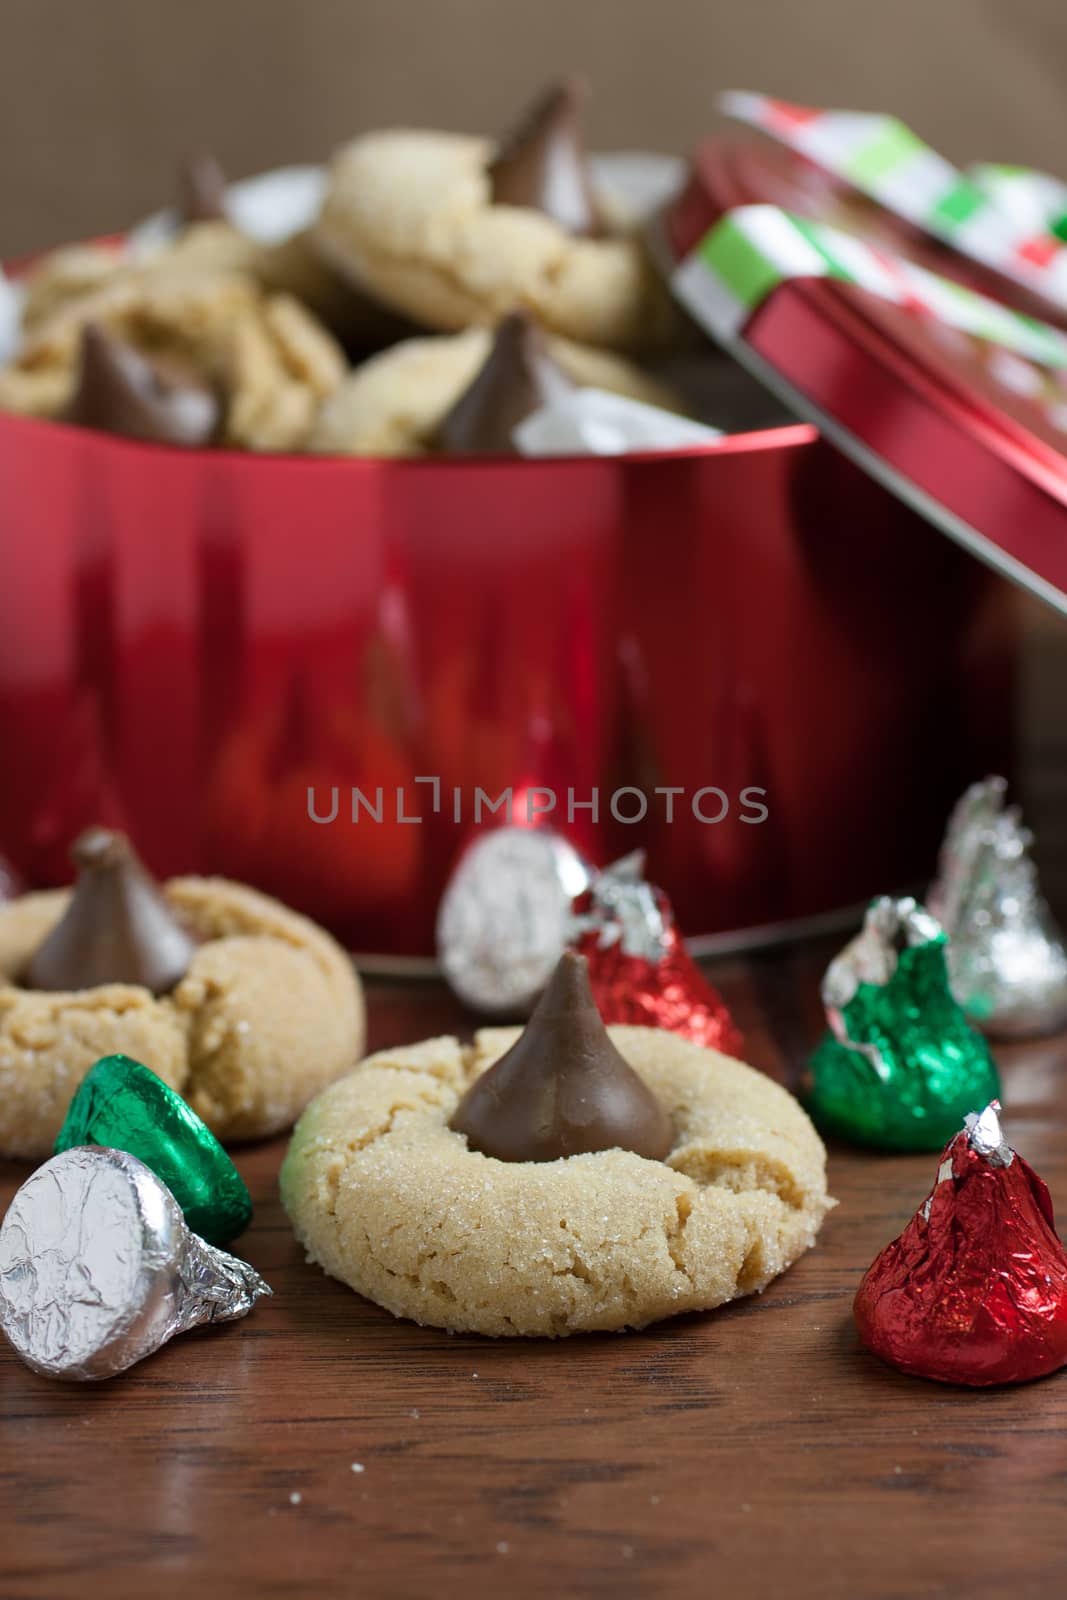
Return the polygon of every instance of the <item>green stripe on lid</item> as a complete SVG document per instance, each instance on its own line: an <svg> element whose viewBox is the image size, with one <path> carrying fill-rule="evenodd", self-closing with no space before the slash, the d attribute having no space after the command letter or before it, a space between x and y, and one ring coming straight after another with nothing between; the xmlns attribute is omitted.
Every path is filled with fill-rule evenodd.
<svg viewBox="0 0 1067 1600"><path fill-rule="evenodd" d="M710 229L698 247L701 257L714 273L746 307L755 308L781 283L783 275L780 269L760 253L741 226L728 215Z"/></svg>
<svg viewBox="0 0 1067 1600"><path fill-rule="evenodd" d="M924 152L927 146L908 128L896 119L887 119L886 123L870 141L857 150L843 157L841 164L841 171L857 185L864 186L877 183L884 175L894 170L913 157Z"/></svg>

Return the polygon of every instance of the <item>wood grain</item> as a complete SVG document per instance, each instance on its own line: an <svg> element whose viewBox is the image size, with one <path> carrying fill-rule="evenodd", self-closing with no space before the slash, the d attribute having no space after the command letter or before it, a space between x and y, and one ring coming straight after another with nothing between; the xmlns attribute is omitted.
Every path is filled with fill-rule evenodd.
<svg viewBox="0 0 1067 1600"><path fill-rule="evenodd" d="M447 1596L759 1596L1062 1596L1067 1578L1067 1377L991 1393L959 1391L898 1376L857 1347L849 1302L866 1263L903 1224L930 1185L931 1156L881 1158L833 1149L830 1184L839 1201L817 1249L759 1298L627 1336L589 1336L555 1343L454 1337L398 1322L304 1264L277 1200L276 1176L284 1142L238 1152L257 1210L241 1249L273 1285L276 1296L239 1325L185 1336L127 1375L100 1387L66 1387L33 1377L6 1348L0 1358L0 1598L82 1595ZM787 1082L796 1075L820 1025L816 982L829 950L810 948L725 962L712 968L745 1031L752 1061ZM1067 1149L1062 1130L1067 1041L1002 1051L1010 1134L1067 1206ZM374 983L370 995L374 1047L469 1026L439 986ZM4 1205L24 1174L6 1168L0 1193Z"/></svg>

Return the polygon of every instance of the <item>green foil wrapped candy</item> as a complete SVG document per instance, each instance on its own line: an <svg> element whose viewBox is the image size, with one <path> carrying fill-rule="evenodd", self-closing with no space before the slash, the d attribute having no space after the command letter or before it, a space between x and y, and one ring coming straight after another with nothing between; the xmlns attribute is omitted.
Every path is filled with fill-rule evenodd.
<svg viewBox="0 0 1067 1600"><path fill-rule="evenodd" d="M984 1038L972 1029L950 990L946 961L947 938L937 920L913 900L884 897L870 903L862 931L828 967L821 989L830 1027L812 1057L809 1108L822 1129L852 1142L899 1150L938 1150L954 1136L966 1115L1001 1097L998 1075Z"/></svg>
<svg viewBox="0 0 1067 1600"><path fill-rule="evenodd" d="M165 1184L180 1205L190 1229L212 1245L224 1245L246 1230L252 1216L252 1202L247 1188L222 1145L185 1101L142 1063L123 1055L110 1055L95 1062L72 1099L55 1145L56 1155L77 1146L96 1145L122 1150L140 1159Z"/></svg>

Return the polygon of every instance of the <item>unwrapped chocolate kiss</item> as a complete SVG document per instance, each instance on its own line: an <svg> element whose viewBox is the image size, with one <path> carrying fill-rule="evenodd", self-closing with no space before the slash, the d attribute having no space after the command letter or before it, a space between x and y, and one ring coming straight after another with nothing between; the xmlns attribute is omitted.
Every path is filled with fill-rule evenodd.
<svg viewBox="0 0 1067 1600"><path fill-rule="evenodd" d="M216 392L191 369L172 360L149 357L95 324L88 324L83 331L80 366L75 390L64 417L68 422L144 442L197 447L212 443L218 431L222 411Z"/></svg>
<svg viewBox="0 0 1067 1600"><path fill-rule="evenodd" d="M159 995L172 989L186 973L197 943L179 921L125 836L101 827L85 831L74 844L71 855L80 873L65 913L30 960L21 982L28 988L57 992L77 991L112 983L142 986Z"/></svg>
<svg viewBox="0 0 1067 1600"><path fill-rule="evenodd" d="M602 232L602 223L591 182L581 126L581 113L586 91L580 80L568 79L550 88L533 106L519 125L502 142L488 172L493 203L536 209L548 215L573 234L594 236Z"/></svg>
<svg viewBox="0 0 1067 1600"><path fill-rule="evenodd" d="M517 453L513 430L536 411L574 390L573 382L552 357L540 332L527 315L517 312L506 317L497 327L488 357L479 372L442 421L436 441L440 449L453 455Z"/></svg>
<svg viewBox="0 0 1067 1600"><path fill-rule="evenodd" d="M205 150L189 154L178 168L178 209L182 221L189 224L223 220L227 216L226 199L228 185L222 166L214 155Z"/></svg>
<svg viewBox="0 0 1067 1600"><path fill-rule="evenodd" d="M664 1159L672 1144L671 1120L637 1073L628 1065L608 1036L590 990L586 959L572 952L564 953L523 1033L509 1051L473 1083L454 1113L449 1126L466 1135L471 1148L504 1161L551 1161L585 1152L622 1148L652 1159Z"/></svg>

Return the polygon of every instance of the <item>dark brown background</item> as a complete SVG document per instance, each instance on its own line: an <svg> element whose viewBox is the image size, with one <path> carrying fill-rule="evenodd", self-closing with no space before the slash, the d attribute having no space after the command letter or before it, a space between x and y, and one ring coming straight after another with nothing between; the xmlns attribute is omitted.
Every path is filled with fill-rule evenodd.
<svg viewBox="0 0 1067 1600"><path fill-rule="evenodd" d="M802 101L896 111L953 157L1041 163L1065 170L1063 92L1067 71L1067 5L1053 0L743 0L377 0L0 0L0 252L8 254L125 224L167 195L175 151L198 141L213 144L236 175L292 160L317 159L355 130L393 122L497 130L541 79L562 69L583 68L596 84L591 130L596 144L683 150L714 123L713 95L726 86L758 88Z"/></svg>

